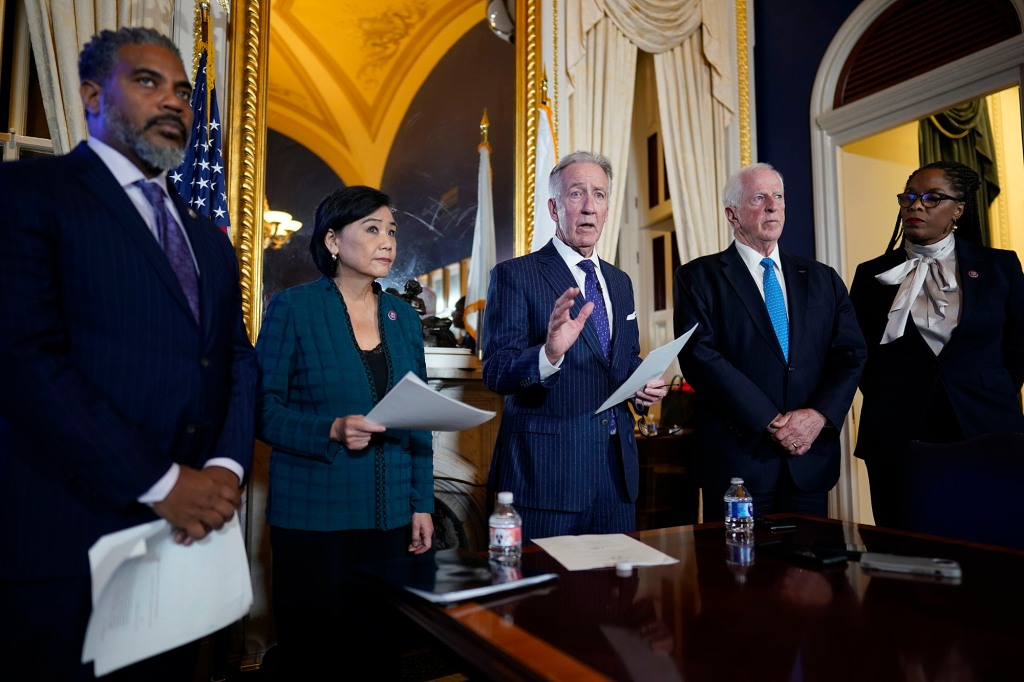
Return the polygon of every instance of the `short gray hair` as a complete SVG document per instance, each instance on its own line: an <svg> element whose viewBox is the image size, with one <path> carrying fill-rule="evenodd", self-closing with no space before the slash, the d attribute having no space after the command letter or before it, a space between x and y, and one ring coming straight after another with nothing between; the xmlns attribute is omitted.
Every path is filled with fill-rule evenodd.
<svg viewBox="0 0 1024 682"><path fill-rule="evenodd" d="M728 179L723 189L722 198L724 207L735 207L739 205L743 192L743 187L745 178L754 173L762 171L772 171L778 176L780 183L784 185L784 181L782 175L770 163L759 162L741 168L732 174Z"/></svg>
<svg viewBox="0 0 1024 682"><path fill-rule="evenodd" d="M608 194L610 198L613 173L610 161L602 155L584 151L576 151L563 157L549 174L549 194L552 199L559 199L562 193L561 176L565 169L576 163L592 163L600 166L606 175L609 183Z"/></svg>

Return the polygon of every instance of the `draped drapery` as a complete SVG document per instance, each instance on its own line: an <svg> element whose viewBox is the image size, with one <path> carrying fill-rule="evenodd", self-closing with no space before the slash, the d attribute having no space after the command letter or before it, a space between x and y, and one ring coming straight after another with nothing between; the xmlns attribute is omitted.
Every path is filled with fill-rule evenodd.
<svg viewBox="0 0 1024 682"><path fill-rule="evenodd" d="M610 193L609 213L602 236L597 246L598 256L614 263L626 184L625 161L629 156L630 126L634 95L637 49L611 21L602 21L595 24L585 37L586 47L581 68L576 72L579 83L573 96L569 97L570 145L567 151L584 149L603 154L611 159L615 170Z"/></svg>
<svg viewBox="0 0 1024 682"><path fill-rule="evenodd" d="M723 0L569 0L571 22L567 26L567 72L570 84L568 133L571 149L588 149L606 154L623 170L629 149L637 48L653 53L670 194L673 198L673 217L682 262L720 249L729 237L717 202L728 171L726 128L737 109L735 50L730 48L729 39L733 5ZM598 250L600 257L614 262L622 216L622 195L626 182L621 169L613 184L610 212Z"/></svg>
<svg viewBox="0 0 1024 682"><path fill-rule="evenodd" d="M990 243L989 220L989 208L1000 192L997 163L992 130L985 98L981 97L960 104L921 120L918 129L920 166L940 160L961 162L976 171L982 180L978 195L980 235L959 235L986 246Z"/></svg>
<svg viewBox="0 0 1024 682"><path fill-rule="evenodd" d="M87 138L86 120L80 98L77 63L80 50L93 35L102 30L128 25L146 25L168 34L175 0L34 0L25 3L31 42L39 76L44 106L55 154L67 153L76 143Z"/></svg>

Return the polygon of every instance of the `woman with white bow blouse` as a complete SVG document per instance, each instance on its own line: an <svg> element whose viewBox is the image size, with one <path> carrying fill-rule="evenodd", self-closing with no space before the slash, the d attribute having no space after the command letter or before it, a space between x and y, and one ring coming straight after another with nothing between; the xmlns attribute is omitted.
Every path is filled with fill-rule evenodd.
<svg viewBox="0 0 1024 682"><path fill-rule="evenodd" d="M1024 431L1020 394L1024 376L1024 275L1016 253L981 246L977 199L980 182L977 172L958 162L938 161L920 168L909 176L904 192L896 196L901 210L886 254L859 265L849 294L870 351L860 384L863 400L855 455L865 460L869 477L873 512L877 525L900 528L905 454L910 441L953 442L996 431Z"/></svg>

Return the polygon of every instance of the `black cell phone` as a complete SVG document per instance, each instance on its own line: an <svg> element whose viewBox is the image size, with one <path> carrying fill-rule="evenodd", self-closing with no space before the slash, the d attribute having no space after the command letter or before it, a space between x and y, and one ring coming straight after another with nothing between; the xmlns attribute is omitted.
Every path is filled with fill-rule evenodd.
<svg viewBox="0 0 1024 682"><path fill-rule="evenodd" d="M755 517L755 528L759 530L764 530L774 533L795 531L796 527L794 521L774 519L766 517Z"/></svg>
<svg viewBox="0 0 1024 682"><path fill-rule="evenodd" d="M759 553L772 554L802 565L814 568L823 568L847 564L848 558L847 553L841 550L819 546L777 541L770 542L758 544L756 548Z"/></svg>

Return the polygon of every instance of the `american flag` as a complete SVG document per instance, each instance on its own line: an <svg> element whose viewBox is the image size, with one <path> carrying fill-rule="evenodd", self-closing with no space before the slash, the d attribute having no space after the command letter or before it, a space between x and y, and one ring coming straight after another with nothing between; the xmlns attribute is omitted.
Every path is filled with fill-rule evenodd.
<svg viewBox="0 0 1024 682"><path fill-rule="evenodd" d="M225 234L229 234L229 218L226 197L226 181L221 152L221 127L215 87L210 87L206 72L208 51L203 47L198 65L196 79L191 102L194 114L194 123L183 163L169 173L169 177L179 193L196 212L210 218Z"/></svg>

